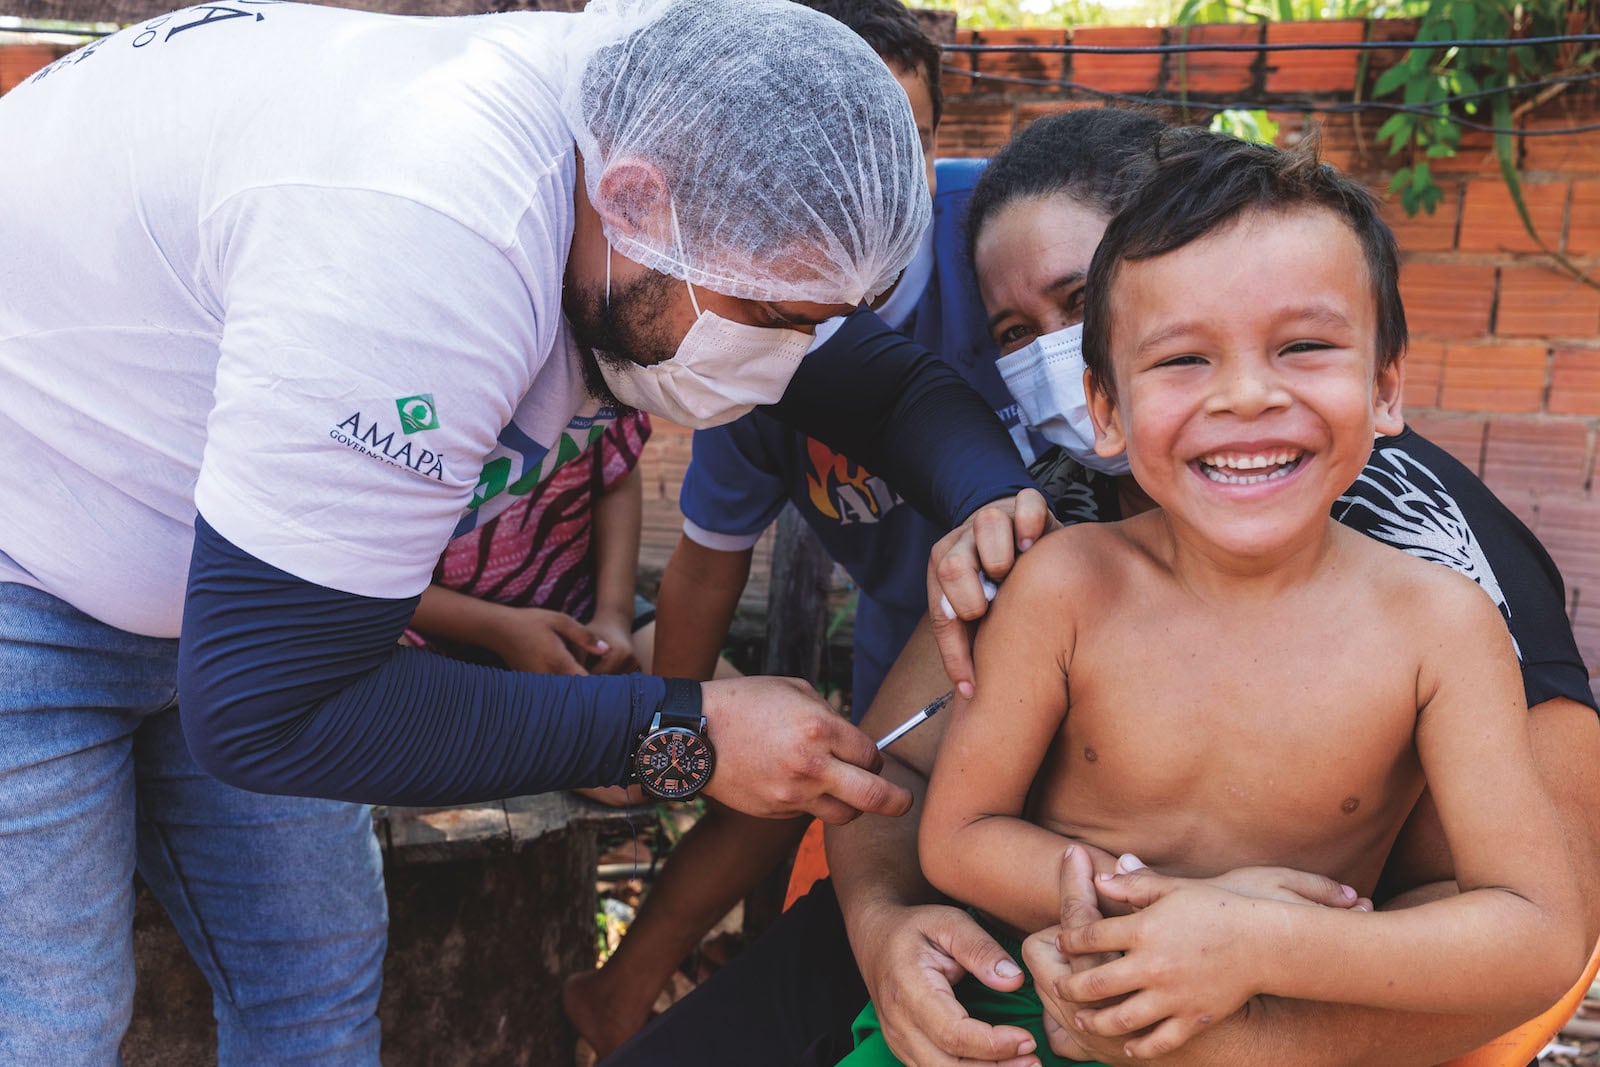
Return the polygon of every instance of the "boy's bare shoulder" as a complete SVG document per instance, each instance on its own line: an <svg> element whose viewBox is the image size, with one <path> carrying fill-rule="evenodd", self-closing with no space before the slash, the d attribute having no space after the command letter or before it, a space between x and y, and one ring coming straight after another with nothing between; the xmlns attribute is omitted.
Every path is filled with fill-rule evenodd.
<svg viewBox="0 0 1600 1067"><path fill-rule="evenodd" d="M1049 532L1019 558L1008 584L1026 584L1040 588L1075 589L1116 583L1134 561L1144 553L1142 541L1130 527L1135 524L1130 520L1121 522L1081 523L1068 526Z"/></svg>
<svg viewBox="0 0 1600 1067"><path fill-rule="evenodd" d="M1339 527L1354 560L1356 571L1382 601L1385 609L1425 631L1440 627L1450 628L1474 620L1504 627L1504 621L1490 596L1471 578L1448 566L1421 558L1352 530Z"/></svg>

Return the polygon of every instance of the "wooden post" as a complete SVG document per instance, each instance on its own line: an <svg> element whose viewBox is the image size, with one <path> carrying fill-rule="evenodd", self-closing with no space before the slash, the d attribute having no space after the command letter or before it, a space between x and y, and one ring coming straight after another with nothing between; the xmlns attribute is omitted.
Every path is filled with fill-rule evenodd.
<svg viewBox="0 0 1600 1067"><path fill-rule="evenodd" d="M772 558L767 616L767 636L762 669L763 674L796 677L815 683L819 678L825 631L828 595L834 565L816 536L791 504L780 513Z"/></svg>

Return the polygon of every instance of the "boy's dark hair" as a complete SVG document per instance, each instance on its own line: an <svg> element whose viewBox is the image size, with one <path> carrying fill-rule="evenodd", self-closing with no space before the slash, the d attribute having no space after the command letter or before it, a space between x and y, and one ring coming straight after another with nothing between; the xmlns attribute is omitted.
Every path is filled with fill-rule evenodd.
<svg viewBox="0 0 1600 1067"><path fill-rule="evenodd" d="M1015 200L1064 194L1103 212L1108 217L1115 215L1155 165L1156 141L1168 127L1154 115L1129 109L1096 108L1078 110L1041 118L1021 131L996 153L978 181L970 198L966 223L969 261L981 229L1003 208Z"/></svg>
<svg viewBox="0 0 1600 1067"><path fill-rule="evenodd" d="M831 16L851 29L887 62L909 72L922 72L932 99L934 124L938 124L942 116L942 94L941 77L942 49L924 30L916 17L901 0L793 0L802 5Z"/></svg>
<svg viewBox="0 0 1600 1067"><path fill-rule="evenodd" d="M1380 216L1377 199L1366 187L1319 161L1313 137L1294 150L1284 150L1198 129L1173 129L1161 138L1153 174L1112 220L1095 253L1085 285L1084 361L1095 387L1114 397L1109 350L1112 323L1111 288L1121 263L1156 257L1180 248L1231 223L1247 211L1319 207L1334 213L1352 230L1363 251L1377 317L1375 344L1378 370L1393 364L1407 346L1407 326L1398 287L1398 249L1393 233Z"/></svg>

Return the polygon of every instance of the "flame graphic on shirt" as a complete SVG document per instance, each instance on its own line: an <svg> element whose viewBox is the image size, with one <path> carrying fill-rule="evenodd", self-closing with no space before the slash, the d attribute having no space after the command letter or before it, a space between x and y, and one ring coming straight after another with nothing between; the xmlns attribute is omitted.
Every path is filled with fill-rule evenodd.
<svg viewBox="0 0 1600 1067"><path fill-rule="evenodd" d="M835 520L841 520L841 513L836 503L839 486L853 486L875 516L880 514L880 507L869 483L872 477L869 471L861 467L817 440L807 438L807 449L813 471L807 475L808 492L813 506L821 513Z"/></svg>

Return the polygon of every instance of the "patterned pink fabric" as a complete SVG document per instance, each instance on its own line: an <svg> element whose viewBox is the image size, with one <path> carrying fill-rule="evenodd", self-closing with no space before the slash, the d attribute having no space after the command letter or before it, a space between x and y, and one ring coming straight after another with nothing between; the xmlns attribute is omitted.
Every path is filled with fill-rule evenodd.
<svg viewBox="0 0 1600 1067"><path fill-rule="evenodd" d="M483 599L510 605L544 607L587 620L595 607L596 565L592 536L594 507L600 496L633 471L652 428L647 414L631 411L614 420L590 448L558 468L554 474L491 521L450 543L435 571L434 580L447 587Z"/></svg>

